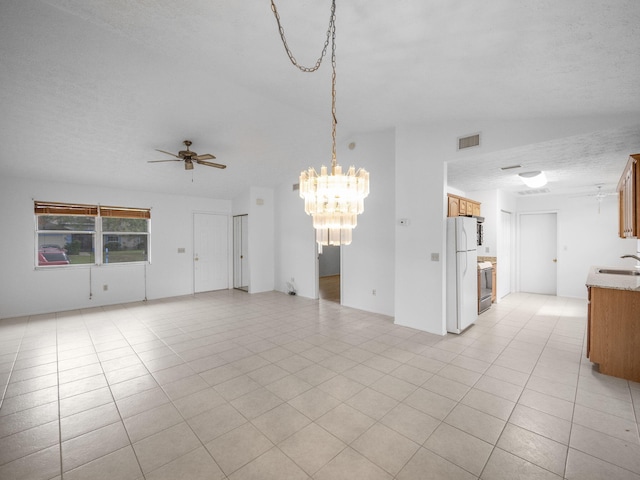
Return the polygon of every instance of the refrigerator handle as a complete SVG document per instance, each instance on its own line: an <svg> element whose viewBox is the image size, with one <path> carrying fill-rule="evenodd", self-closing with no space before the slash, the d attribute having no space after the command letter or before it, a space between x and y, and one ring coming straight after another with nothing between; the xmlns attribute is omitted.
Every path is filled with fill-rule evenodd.
<svg viewBox="0 0 640 480"><path fill-rule="evenodd" d="M466 276L468 267L468 252L465 252L465 256L464 254L463 256L465 260L465 264L463 272L463 275Z"/></svg>
<svg viewBox="0 0 640 480"><path fill-rule="evenodd" d="M464 226L464 222L461 222L461 228L462 232L464 235L464 250L466 251L468 248L468 236L466 230L466 229Z"/></svg>

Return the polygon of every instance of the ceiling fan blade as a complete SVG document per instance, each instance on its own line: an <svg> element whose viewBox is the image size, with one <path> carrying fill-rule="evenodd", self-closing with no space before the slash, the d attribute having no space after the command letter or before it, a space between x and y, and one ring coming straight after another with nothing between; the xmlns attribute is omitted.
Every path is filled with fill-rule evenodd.
<svg viewBox="0 0 640 480"><path fill-rule="evenodd" d="M209 162L195 158L195 161L199 164L213 167L221 169L225 169L226 167L226 165L215 163Z"/></svg>
<svg viewBox="0 0 640 480"><path fill-rule="evenodd" d="M217 158L213 155L209 154L203 154L201 155L197 155L192 157L193 159L197 161L200 160L210 160L215 159Z"/></svg>
<svg viewBox="0 0 640 480"><path fill-rule="evenodd" d="M167 154L181 160L181 157L173 153L158 149L155 149L156 151Z"/></svg>
<svg viewBox="0 0 640 480"><path fill-rule="evenodd" d="M168 159L164 160L149 161L146 163L152 163L169 162L182 161L182 159Z"/></svg>

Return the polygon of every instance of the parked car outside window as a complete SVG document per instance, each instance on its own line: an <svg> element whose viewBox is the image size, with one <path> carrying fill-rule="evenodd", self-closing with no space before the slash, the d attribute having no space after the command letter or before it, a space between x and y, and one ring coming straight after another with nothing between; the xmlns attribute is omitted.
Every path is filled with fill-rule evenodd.
<svg viewBox="0 0 640 480"><path fill-rule="evenodd" d="M57 246L50 246L46 245L39 248L38 255L38 265L41 266L67 265L71 263L70 262L65 251Z"/></svg>

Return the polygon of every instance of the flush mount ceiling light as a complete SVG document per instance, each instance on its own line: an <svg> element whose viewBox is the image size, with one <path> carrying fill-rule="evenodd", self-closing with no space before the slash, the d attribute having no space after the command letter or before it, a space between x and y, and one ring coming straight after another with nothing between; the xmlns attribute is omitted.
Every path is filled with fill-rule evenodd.
<svg viewBox="0 0 640 480"><path fill-rule="evenodd" d="M331 94L332 132L332 157L330 173L323 164L319 175L313 167L300 173L300 196L305 200L305 212L313 217L313 225L316 230L316 242L320 245L349 245L352 240L352 232L357 224L357 215L363 212L364 199L369 195L369 173L361 168L356 171L353 165L344 174L341 166L337 164L336 155L336 65L335 42L336 31L335 22L336 17L335 13L336 1L332 0L330 20L323 49L320 56L313 67L305 67L299 64L289 49L279 15L273 0L271 0L271 7L277 22L282 42L287 54L293 65L303 72L310 73L317 71L327 51L329 43L331 43L332 86Z"/></svg>
<svg viewBox="0 0 640 480"><path fill-rule="evenodd" d="M547 184L547 179L545 173L541 171L534 171L528 172L518 174L520 178L524 184L531 188L539 188Z"/></svg>

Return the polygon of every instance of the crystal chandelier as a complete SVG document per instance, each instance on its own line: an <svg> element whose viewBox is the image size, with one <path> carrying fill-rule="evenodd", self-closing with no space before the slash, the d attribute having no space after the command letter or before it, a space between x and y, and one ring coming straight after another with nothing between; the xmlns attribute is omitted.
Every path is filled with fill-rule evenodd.
<svg viewBox="0 0 640 480"><path fill-rule="evenodd" d="M369 195L369 173L361 168L356 171L353 165L344 174L336 158L336 128L337 124L336 105L335 4L335 0L332 0L330 20L323 49L314 67L305 67L299 64L289 49L274 1L271 0L271 7L276 19L283 44L292 64L305 73L315 72L319 67L326 53L329 43L331 43L332 87L332 158L330 172L323 164L319 174L311 167L305 171L301 172L299 181L300 195L305 200L305 212L313 217L313 226L316 230L316 242L320 245L349 245L352 240L352 232L357 224L357 216L364 211L364 199Z"/></svg>

